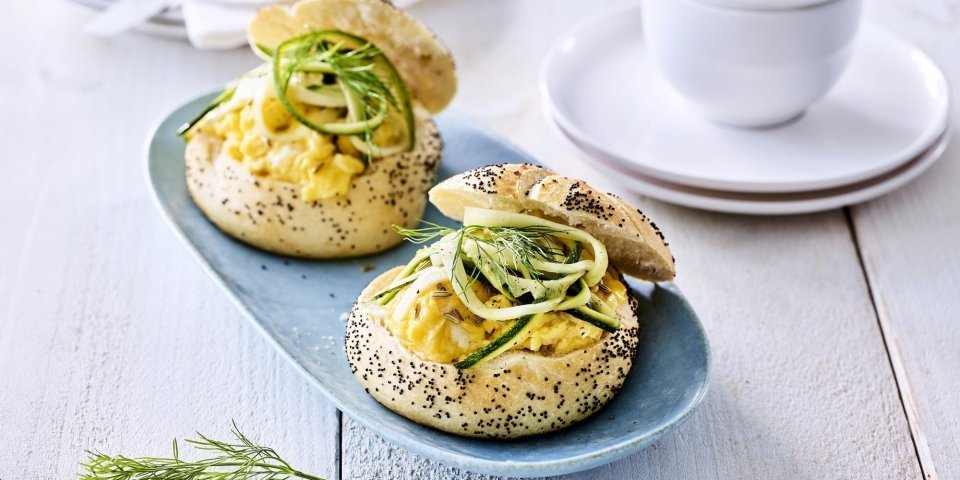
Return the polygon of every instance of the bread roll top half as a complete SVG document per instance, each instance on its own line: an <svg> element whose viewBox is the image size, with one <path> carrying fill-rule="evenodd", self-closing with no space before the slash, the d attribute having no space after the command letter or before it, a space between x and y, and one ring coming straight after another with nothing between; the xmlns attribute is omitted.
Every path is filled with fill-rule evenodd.
<svg viewBox="0 0 960 480"><path fill-rule="evenodd" d="M362 38L377 46L396 68L413 97L420 101L431 113L437 113L450 103L457 90L456 70L450 51L429 28L402 10L383 0L304 0L291 5L272 5L259 10L248 28L248 40L254 52L261 57L267 57L259 47L274 48L285 40L311 31L326 30L339 30Z"/></svg>
<svg viewBox="0 0 960 480"><path fill-rule="evenodd" d="M675 277L675 263L666 241L656 224L640 211L633 208L618 196L600 191L587 183L532 164L499 164L482 167L453 176L429 190L430 201L445 215L462 222L466 207L473 207L515 212L536 216L584 230L605 244L612 263L625 274L651 281L668 281Z"/></svg>

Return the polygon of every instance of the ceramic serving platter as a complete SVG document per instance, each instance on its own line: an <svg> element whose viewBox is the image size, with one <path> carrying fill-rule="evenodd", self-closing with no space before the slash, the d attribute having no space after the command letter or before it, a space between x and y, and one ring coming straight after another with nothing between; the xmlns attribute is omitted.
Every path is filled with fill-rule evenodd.
<svg viewBox="0 0 960 480"><path fill-rule="evenodd" d="M349 369L343 345L345 318L358 294L368 282L387 269L407 262L417 248L409 243L379 255L338 261L305 261L266 253L243 245L221 233L209 223L188 197L184 176L184 144L174 131L212 99L212 93L182 105L161 120L146 142L147 178L162 214L190 252L244 314L283 352L293 365L310 379L339 409L379 435L405 449L452 466L480 473L514 476L556 475L595 467L635 453L682 423L700 402L706 391L710 361L709 346L700 322L678 288L671 283L657 285L631 280L640 304L641 336L636 363L621 391L602 411L580 424L555 433L512 441L480 440L456 436L423 427L388 410L366 394ZM445 142L440 179L486 164L501 162L533 162L532 158L461 116L447 112L436 119ZM424 219L441 224L453 224L430 206Z"/></svg>

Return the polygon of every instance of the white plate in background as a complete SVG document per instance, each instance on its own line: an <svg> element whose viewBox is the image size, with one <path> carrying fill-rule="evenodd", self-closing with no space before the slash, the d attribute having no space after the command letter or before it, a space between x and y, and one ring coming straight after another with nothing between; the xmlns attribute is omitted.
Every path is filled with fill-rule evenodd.
<svg viewBox="0 0 960 480"><path fill-rule="evenodd" d="M770 129L739 129L711 123L685 107L681 98L670 89L648 59L641 29L641 10L635 6L600 15L560 37L547 55L541 73L541 90L544 103L567 133L625 167L662 180L700 188L741 192L794 192L832 188L862 181L893 170L914 158L935 142L947 124L949 99L947 82L938 67L919 49L879 27L864 21L850 65L830 93L794 122Z"/></svg>
<svg viewBox="0 0 960 480"><path fill-rule="evenodd" d="M606 175L612 182L622 185L629 190L666 202L698 209L730 213L761 215L785 215L807 213L833 209L864 202L881 196L905 185L927 170L941 157L949 142L951 132L946 127L935 142L914 159L891 171L874 178L844 186L827 189L802 192L772 193L742 193L704 189L671 183L620 169L618 163L596 150L578 141L567 133L551 116L549 110L543 109L553 132L585 163Z"/></svg>

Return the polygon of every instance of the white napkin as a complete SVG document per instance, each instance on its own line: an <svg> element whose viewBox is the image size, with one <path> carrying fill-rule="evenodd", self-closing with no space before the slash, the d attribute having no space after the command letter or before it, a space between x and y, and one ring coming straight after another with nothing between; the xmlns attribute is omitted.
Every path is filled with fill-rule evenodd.
<svg viewBox="0 0 960 480"><path fill-rule="evenodd" d="M292 3L297 0L183 0L182 10L189 40L197 49L230 49L246 45L246 30L249 23L258 9L268 5L280 3ZM406 8L419 0L394 0L392 3L399 8Z"/></svg>
<svg viewBox="0 0 960 480"><path fill-rule="evenodd" d="M290 0L185 0L182 6L184 20L190 42L198 49L230 49L246 45L246 28L257 10L262 7L276 3L290 3Z"/></svg>

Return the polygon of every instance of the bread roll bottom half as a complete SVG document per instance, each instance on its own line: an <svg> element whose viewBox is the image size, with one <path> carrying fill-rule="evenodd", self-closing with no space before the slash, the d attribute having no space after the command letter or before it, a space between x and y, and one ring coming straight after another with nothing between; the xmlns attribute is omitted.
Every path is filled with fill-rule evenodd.
<svg viewBox="0 0 960 480"><path fill-rule="evenodd" d="M604 332L601 338L587 347L560 355L553 355L527 350L511 350L480 364L461 370L452 365L424 360L404 346L386 327L388 310L369 298L391 283L402 268L398 267L386 272L374 280L363 290L347 322L345 345L351 369L368 393L391 410L423 425L463 436L494 438L515 438L558 430L584 419L601 409L620 389L633 363L638 341L637 303L631 294L617 310L621 328L613 332Z"/></svg>

